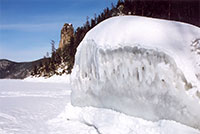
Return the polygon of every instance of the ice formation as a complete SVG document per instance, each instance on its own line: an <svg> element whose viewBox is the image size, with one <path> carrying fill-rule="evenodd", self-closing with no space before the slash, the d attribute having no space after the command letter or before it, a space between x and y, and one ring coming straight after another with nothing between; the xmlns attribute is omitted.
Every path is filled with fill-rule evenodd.
<svg viewBox="0 0 200 134"><path fill-rule="evenodd" d="M193 96L188 95L188 91L197 90L199 89L199 81L197 77L199 66L193 66L198 60L198 56L191 51L192 42L200 37L200 28L187 24L171 21L170 21L134 16L121 16L111 18L101 23L87 33L86 37L83 40L78 47L75 59L75 64L71 75L72 91L71 101L73 105L80 106L94 106L112 109L134 116L154 121L165 119L174 120L193 127L200 129L200 104L198 98L194 98L195 94L194 91Z"/></svg>

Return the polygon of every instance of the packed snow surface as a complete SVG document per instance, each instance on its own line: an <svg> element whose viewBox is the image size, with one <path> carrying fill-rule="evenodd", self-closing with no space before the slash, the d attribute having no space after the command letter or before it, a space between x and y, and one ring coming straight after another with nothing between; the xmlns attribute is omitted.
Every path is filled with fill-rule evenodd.
<svg viewBox="0 0 200 134"><path fill-rule="evenodd" d="M20 80L0 80L0 134L48 134L49 126L47 125L47 121L55 117L65 109L66 103L70 101L70 88L67 84L63 83L55 83L33 82L28 82Z"/></svg>
<svg viewBox="0 0 200 134"><path fill-rule="evenodd" d="M30 76L24 79L24 81L31 82L44 82L47 83L45 82L54 83L69 83L70 79L69 81L70 77L70 75L64 74L62 75L54 75L50 77L40 77Z"/></svg>
<svg viewBox="0 0 200 134"><path fill-rule="evenodd" d="M84 108L72 106L70 102L70 96L71 88L69 84L63 83L44 83L43 80L40 82L34 82L35 78L30 82L18 80L0 80L0 134L200 134L200 131L198 130L173 121L167 120L162 120L155 122L147 121L143 119L129 116L122 113L116 112L110 109L105 109L90 107L84 107Z"/></svg>
<svg viewBox="0 0 200 134"><path fill-rule="evenodd" d="M198 49L200 45L199 41L200 37L200 28L188 24L171 21L162 20L143 17L131 16L120 16L111 18L104 21L89 31L77 49L75 60L75 64L72 73L71 81L72 85L72 97L71 95L72 104L78 106L92 106L113 109L133 116L142 118L153 121L157 121L161 119L174 120L193 127L200 129L200 106L199 99L197 96L200 87L198 77L200 73L200 65Z"/></svg>

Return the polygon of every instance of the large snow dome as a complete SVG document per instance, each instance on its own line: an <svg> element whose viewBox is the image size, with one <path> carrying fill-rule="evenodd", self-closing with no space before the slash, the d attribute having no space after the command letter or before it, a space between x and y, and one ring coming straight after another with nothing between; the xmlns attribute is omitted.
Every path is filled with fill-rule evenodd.
<svg viewBox="0 0 200 134"><path fill-rule="evenodd" d="M77 49L74 67L71 74L72 92L71 100L73 105L80 106L92 106L112 109L131 115L154 121L161 119L174 120L196 128L200 128L200 104L197 96L199 87L199 82L198 77L200 73L199 60L198 62L199 56L198 52L200 48L199 40L200 38L200 28L188 24L176 22L135 16L121 16L108 19L99 24L87 33L85 37Z"/></svg>

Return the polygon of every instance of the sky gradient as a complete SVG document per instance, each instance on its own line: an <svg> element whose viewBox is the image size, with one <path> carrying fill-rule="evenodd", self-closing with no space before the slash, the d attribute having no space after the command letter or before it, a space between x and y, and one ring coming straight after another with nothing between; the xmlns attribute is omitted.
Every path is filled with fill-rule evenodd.
<svg viewBox="0 0 200 134"><path fill-rule="evenodd" d="M72 23L74 27L82 26L86 22L86 16L93 17L96 12L97 16L104 8L109 7L110 9L111 3L116 3L118 0L0 0L0 59L7 59L19 62L36 60L45 56L47 52L51 51L50 41L54 39L56 43L56 47L58 47L60 36L60 31L64 23Z"/></svg>

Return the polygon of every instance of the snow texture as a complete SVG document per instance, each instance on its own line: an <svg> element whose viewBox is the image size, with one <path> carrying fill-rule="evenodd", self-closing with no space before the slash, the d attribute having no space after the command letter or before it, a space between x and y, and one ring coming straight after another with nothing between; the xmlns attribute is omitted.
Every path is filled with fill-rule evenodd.
<svg viewBox="0 0 200 134"><path fill-rule="evenodd" d="M200 28L188 24L176 22L135 16L121 16L111 18L104 21L88 32L87 34L77 49L74 68L73 68L71 77L72 89L71 100L73 105L78 106L92 106L113 109L133 116L142 118L153 121L157 121L161 119L172 120L200 129L200 106L199 99L196 95L200 87L199 84L198 76L200 68L197 64L199 63L197 48L194 44L195 40L200 38ZM190 49L196 48L195 52Z"/></svg>
<svg viewBox="0 0 200 134"><path fill-rule="evenodd" d="M66 74L61 74L63 75L54 75L48 78L49 77L45 78L47 77L40 77L30 76L24 79L24 81L31 82L37 82L52 83L69 83L70 76Z"/></svg>
<svg viewBox="0 0 200 134"><path fill-rule="evenodd" d="M63 122L65 122L67 126L71 126L72 122L76 122L77 126L74 128L79 128L77 129L72 128L74 127L67 129L65 129L65 133L76 134L74 133L101 134L199 134L200 132L200 131L194 129L176 122L174 121L164 120L160 120L157 122L147 121L143 119L134 117L128 116L122 113L117 112L109 109L96 108L92 107L86 107L82 108L78 107L75 107L70 104L69 103L66 107L64 112L60 114L57 118L50 120L48 123L52 125L54 129L60 130L64 130L62 127ZM84 126L83 125L87 126L83 132L84 129L79 129Z"/></svg>
<svg viewBox="0 0 200 134"><path fill-rule="evenodd" d="M70 100L70 93L71 93L69 85L62 83L54 83L34 82L30 82L19 80L0 80L0 134L50 134L49 126L47 125L47 121L55 117L63 111L66 105ZM55 130L52 134L57 134Z"/></svg>
<svg viewBox="0 0 200 134"><path fill-rule="evenodd" d="M146 121L146 120L125 115L125 114L113 111L114 110L89 107L84 107L84 108L72 106L70 102L70 85L63 83L44 83L43 80L39 83L37 79L34 79L30 82L19 80L0 80L0 134L200 134L200 131L191 127L186 126L177 122L168 120L160 120L157 122ZM37 81L33 82L35 80Z"/></svg>

